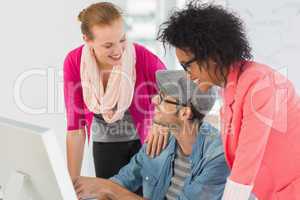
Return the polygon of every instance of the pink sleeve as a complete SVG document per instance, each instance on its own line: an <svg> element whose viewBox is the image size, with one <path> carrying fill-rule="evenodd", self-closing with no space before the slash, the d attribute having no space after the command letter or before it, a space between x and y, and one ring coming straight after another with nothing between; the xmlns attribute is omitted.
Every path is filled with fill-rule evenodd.
<svg viewBox="0 0 300 200"><path fill-rule="evenodd" d="M265 76L260 79L255 81L249 89L244 99L243 107L243 116L242 123L239 135L238 144L232 169L229 179L237 183L248 185L253 185L255 179L262 162L265 150L269 137L272 125L275 106L275 99L274 92L275 88L272 84L271 76Z"/></svg>
<svg viewBox="0 0 300 200"><path fill-rule="evenodd" d="M76 57L75 52L70 52L67 56L64 62L64 97L66 110L67 124L67 130L77 130L82 128L86 125L84 109L84 106L82 94L82 89L80 80L79 67L77 62L76 64Z"/></svg>
<svg viewBox="0 0 300 200"><path fill-rule="evenodd" d="M141 46L139 46L141 51L143 52L141 55L140 65L143 69L143 73L145 82L142 84L146 84L148 93L147 95L149 99L148 110L149 111L144 113L147 114L144 116L145 118L143 122L144 131L140 131L144 133L144 134L141 138L142 143L143 143L145 138L147 138L148 132L151 126L152 126L152 121L154 112L154 106L152 103L151 98L158 93L158 90L156 82L156 72L160 70L165 70L166 68L165 66L159 58L155 55L145 48Z"/></svg>
<svg viewBox="0 0 300 200"><path fill-rule="evenodd" d="M147 79L148 82L149 80L149 95L152 96L158 93L156 82L156 72L161 70L165 70L166 68L162 61L155 55L151 52L145 48L144 51L144 56L145 66L147 69L146 75Z"/></svg>

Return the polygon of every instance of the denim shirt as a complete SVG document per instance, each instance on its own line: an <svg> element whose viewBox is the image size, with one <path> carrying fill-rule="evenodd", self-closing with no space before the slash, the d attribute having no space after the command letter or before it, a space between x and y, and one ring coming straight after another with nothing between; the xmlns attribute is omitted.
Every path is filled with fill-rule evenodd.
<svg viewBox="0 0 300 200"><path fill-rule="evenodd" d="M229 170L226 163L219 131L208 123L204 122L199 129L197 138L192 148L192 153L188 158L191 163L191 173L185 180L183 189L177 199L178 200L196 200L200 199L207 200L221 200L227 177L229 174ZM158 157L150 158L146 153L146 145L145 143L138 153L131 159L130 163L123 167L118 174L109 179L132 191L136 191L141 185L143 188L143 192L144 198L154 200L163 200L170 185L173 174L173 164L176 153L176 147L177 143L175 137L171 136L167 146Z"/></svg>

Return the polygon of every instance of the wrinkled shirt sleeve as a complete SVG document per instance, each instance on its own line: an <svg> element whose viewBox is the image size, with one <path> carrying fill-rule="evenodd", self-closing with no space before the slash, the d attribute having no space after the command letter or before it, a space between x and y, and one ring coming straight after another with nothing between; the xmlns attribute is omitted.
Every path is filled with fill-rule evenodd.
<svg viewBox="0 0 300 200"><path fill-rule="evenodd" d="M134 155L128 164L122 168L120 170L118 174L110 178L113 182L117 183L122 186L133 192L137 190L141 185L142 187L142 182L143 178L141 174L143 159L145 152L145 145L143 145L143 146L138 153Z"/></svg>

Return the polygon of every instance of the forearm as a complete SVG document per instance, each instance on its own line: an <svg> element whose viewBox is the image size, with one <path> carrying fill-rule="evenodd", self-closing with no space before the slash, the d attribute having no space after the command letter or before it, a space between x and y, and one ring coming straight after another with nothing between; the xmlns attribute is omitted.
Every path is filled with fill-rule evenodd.
<svg viewBox="0 0 300 200"><path fill-rule="evenodd" d="M106 184L108 188L107 189L111 192L109 193L113 194L114 198L120 200L144 200L143 197L141 197L130 191L118 184L110 180L107 180L107 184Z"/></svg>
<svg viewBox="0 0 300 200"><path fill-rule="evenodd" d="M82 166L83 154L84 147L86 135L84 129L81 129L73 131L68 131L67 134L66 142L67 150L67 161L69 173L72 179L77 178L75 177L80 176L81 166Z"/></svg>

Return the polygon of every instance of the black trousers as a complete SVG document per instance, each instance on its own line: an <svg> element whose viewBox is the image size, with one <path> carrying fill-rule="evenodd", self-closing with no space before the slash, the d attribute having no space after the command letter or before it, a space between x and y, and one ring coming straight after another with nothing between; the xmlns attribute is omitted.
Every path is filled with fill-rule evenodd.
<svg viewBox="0 0 300 200"><path fill-rule="evenodd" d="M121 142L93 142L93 153L96 176L100 178L109 178L117 174L122 167L128 164L131 158L138 152L141 147L141 144L139 140L133 140L135 141ZM137 194L141 195L141 189L137 190Z"/></svg>

